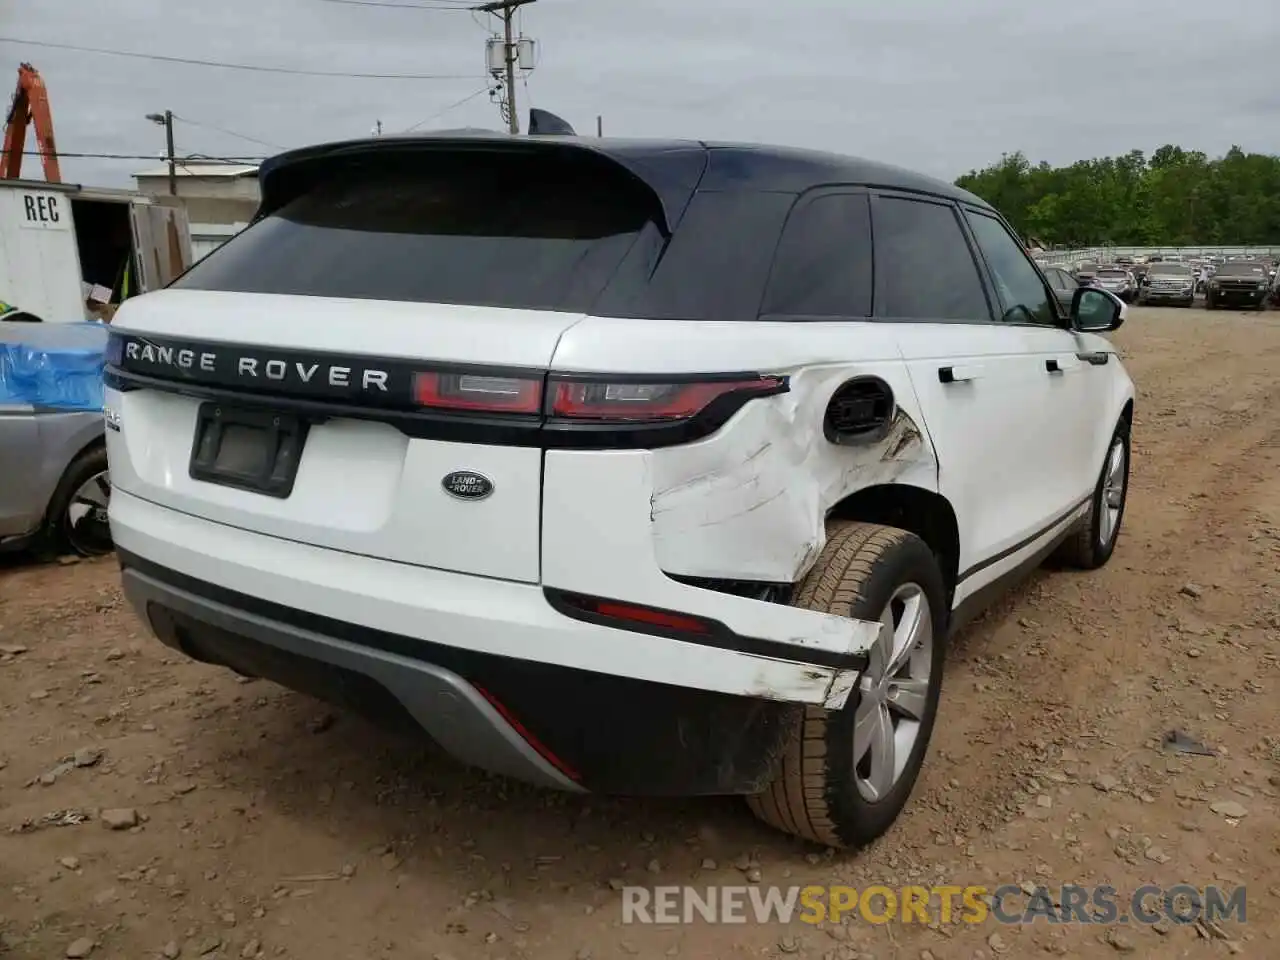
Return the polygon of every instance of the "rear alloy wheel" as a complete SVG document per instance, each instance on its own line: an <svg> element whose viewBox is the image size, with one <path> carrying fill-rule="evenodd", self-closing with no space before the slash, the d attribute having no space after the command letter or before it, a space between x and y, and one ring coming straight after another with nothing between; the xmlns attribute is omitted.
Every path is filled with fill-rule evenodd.
<svg viewBox="0 0 1280 960"><path fill-rule="evenodd" d="M942 573L930 548L916 536L900 529L866 523L844 522L830 524L828 543L814 568L797 589L794 605L882 624L865 668L842 710L807 706L786 746L776 778L764 792L747 799L756 816L778 829L831 847L862 846L881 836L894 822L906 804L919 772L936 718L944 664L947 611Z"/></svg>
<svg viewBox="0 0 1280 960"><path fill-rule="evenodd" d="M50 505L49 528L58 546L68 547L77 554L87 557L102 556L113 549L108 520L108 511L111 489L105 448L97 447L83 452L69 466Z"/></svg>
<svg viewBox="0 0 1280 960"><path fill-rule="evenodd" d="M1101 567L1110 559L1117 543L1125 508L1130 467L1130 424L1122 419L1116 428L1088 511L1081 520L1078 528L1058 549L1056 556L1060 562L1082 569L1095 569Z"/></svg>

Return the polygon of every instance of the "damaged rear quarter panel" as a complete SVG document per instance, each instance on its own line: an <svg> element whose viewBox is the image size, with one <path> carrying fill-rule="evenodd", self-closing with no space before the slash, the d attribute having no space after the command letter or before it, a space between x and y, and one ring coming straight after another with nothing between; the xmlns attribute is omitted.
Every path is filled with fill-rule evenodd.
<svg viewBox="0 0 1280 960"><path fill-rule="evenodd" d="M831 507L855 491L878 484L903 483L937 491L937 465L905 366L893 359L876 362L813 366L766 372L790 375L790 392L750 403L715 435L697 443L656 450L653 455L652 523L658 564L667 573L690 576L794 583L806 574L825 545L825 517ZM838 387L852 377L874 375L888 383L895 397L895 412L889 432L879 441L847 446L834 445L824 437L822 425L827 402Z"/></svg>

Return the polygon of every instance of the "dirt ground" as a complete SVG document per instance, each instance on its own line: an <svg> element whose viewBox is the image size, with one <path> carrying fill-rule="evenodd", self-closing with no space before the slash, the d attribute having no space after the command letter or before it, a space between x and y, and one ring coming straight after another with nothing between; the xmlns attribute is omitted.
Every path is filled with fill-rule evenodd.
<svg viewBox="0 0 1280 960"><path fill-rule="evenodd" d="M669 802L565 797L486 777L275 686L184 661L149 637L122 600L113 561L0 568L0 889L0 956L48 959L91 950L93 958L234 957L594 960L617 957L963 958L1280 956L1280 315L1139 309L1117 336L1138 386L1131 495L1120 545L1109 567L1094 573L1045 572L966 631L952 649L938 728L913 803L887 838L859 854L831 854L769 832L734 799ZM766 884L1110 884L1127 893L1142 883L1247 886L1247 922L1213 926L979 925L622 925L619 885L742 884L748 879ZM1164 733L1175 728L1213 747L1215 756L1176 755L1160 748ZM123 830L108 829L99 812L123 809Z"/></svg>

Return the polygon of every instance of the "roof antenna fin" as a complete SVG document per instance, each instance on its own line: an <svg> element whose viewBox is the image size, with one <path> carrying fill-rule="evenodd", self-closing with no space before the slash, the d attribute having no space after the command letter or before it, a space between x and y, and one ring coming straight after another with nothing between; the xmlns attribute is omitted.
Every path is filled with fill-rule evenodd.
<svg viewBox="0 0 1280 960"><path fill-rule="evenodd" d="M529 114L528 135L549 135L576 136L576 132L569 123L558 116L548 111L535 108L531 108Z"/></svg>

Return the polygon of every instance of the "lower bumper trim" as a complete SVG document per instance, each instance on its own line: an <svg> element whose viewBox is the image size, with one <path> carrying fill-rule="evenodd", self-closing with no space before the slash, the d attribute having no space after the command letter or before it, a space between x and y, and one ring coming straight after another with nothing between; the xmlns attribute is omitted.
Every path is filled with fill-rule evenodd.
<svg viewBox="0 0 1280 960"><path fill-rule="evenodd" d="M564 791L580 792L584 789L548 761L516 731L495 705L458 674L439 666L384 651L357 646L338 638L276 621L202 597L125 564L121 575L126 596L162 641L188 655L270 679L282 672L289 674L289 685L322 695L321 687L340 692L336 699L368 698L359 677L385 690L434 741L456 758L499 774Z"/></svg>
<svg viewBox="0 0 1280 960"><path fill-rule="evenodd" d="M565 791L654 796L750 794L761 791L774 777L785 744L803 713L803 704L578 669L532 659L514 658L377 630L251 596L184 574L121 549L117 551L127 598L164 643L190 657L265 679L430 737L459 761L536 785Z"/></svg>

